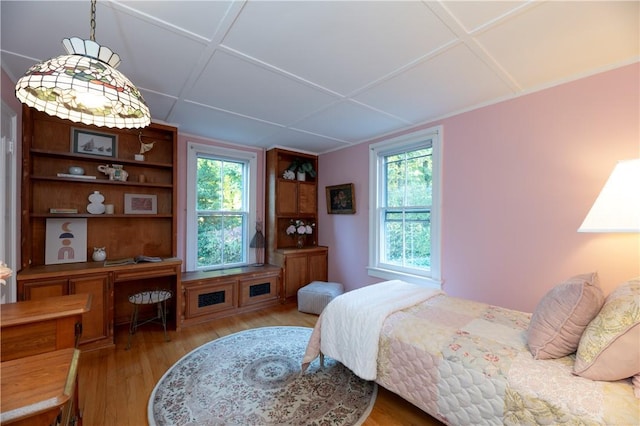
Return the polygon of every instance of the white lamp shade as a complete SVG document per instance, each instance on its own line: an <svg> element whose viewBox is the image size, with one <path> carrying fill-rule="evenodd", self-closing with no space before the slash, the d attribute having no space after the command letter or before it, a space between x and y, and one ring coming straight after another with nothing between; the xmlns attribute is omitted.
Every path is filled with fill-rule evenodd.
<svg viewBox="0 0 640 426"><path fill-rule="evenodd" d="M640 232L640 159L633 159L618 162L577 232Z"/></svg>

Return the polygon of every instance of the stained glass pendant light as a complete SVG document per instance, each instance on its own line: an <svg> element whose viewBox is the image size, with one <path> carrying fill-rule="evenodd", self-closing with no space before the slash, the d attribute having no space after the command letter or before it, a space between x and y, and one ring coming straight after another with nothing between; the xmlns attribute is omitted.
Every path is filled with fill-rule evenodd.
<svg viewBox="0 0 640 426"><path fill-rule="evenodd" d="M91 0L91 27L90 40L85 40L75 37L63 40L63 45L68 54L56 57L35 65L29 69L16 85L16 95L19 100L29 106L53 116L90 125L121 128L138 128L147 126L150 122L150 112L141 94L128 78L115 69L120 63L120 57L110 49L95 42L95 16L96 0Z"/></svg>

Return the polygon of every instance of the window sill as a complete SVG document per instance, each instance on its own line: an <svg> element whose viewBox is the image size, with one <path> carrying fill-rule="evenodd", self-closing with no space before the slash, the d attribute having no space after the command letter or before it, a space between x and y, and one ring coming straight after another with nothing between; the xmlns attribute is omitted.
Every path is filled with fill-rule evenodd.
<svg viewBox="0 0 640 426"><path fill-rule="evenodd" d="M367 267L368 275L371 276L388 280L392 280L395 279L436 289L442 289L442 281L433 279L432 277L406 273L375 267Z"/></svg>

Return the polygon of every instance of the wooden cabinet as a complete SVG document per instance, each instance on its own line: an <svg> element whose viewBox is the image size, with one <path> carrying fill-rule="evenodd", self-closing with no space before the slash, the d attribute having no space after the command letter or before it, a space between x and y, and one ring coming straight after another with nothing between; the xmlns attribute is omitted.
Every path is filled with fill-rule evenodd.
<svg viewBox="0 0 640 426"><path fill-rule="evenodd" d="M177 171L175 167L177 128L153 123L144 129L113 129L88 126L54 117L23 106L22 233L22 269L45 264L46 231L47 220L52 218L87 219L86 258L90 262L94 247L105 247L109 259L132 257L142 254L163 257L176 257L176 181ZM114 141L113 151L109 145L105 151L84 151L74 144L74 132L79 130L101 141ZM88 214L89 196L98 190L104 197L104 204L114 204L114 214ZM126 181L109 180L108 176L98 170L98 166L120 164L129 175ZM130 213L126 201L133 197L138 200L146 199L143 209L135 209L135 214ZM152 150L145 153L145 161L135 161L134 156L139 153L141 142L154 144ZM71 166L81 167L85 172L81 178L68 174ZM52 213L50 209L71 209L78 213Z"/></svg>
<svg viewBox="0 0 640 426"><path fill-rule="evenodd" d="M181 280L184 291L185 311L184 325L191 325L234 314L259 309L277 304L279 295L281 291L281 268L271 265L251 266L210 271L187 272L182 274Z"/></svg>
<svg viewBox="0 0 640 426"><path fill-rule="evenodd" d="M318 167L316 156L276 148L267 151L266 170L266 258L268 263L283 267L283 285L282 300L295 297L299 288L315 280L327 281L327 247L319 247L317 237L319 230L317 219L318 197L317 177L313 178L307 175L305 181L284 179L284 173L295 159L309 161L317 173ZM295 236L287 235L286 230L294 220L302 220L306 223L315 223L313 234L305 236L305 247L296 248L297 240Z"/></svg>
<svg viewBox="0 0 640 426"><path fill-rule="evenodd" d="M276 187L275 208L277 216L296 217L300 216L317 218L317 188L315 182L304 182L292 180L278 179L276 182Z"/></svg>
<svg viewBox="0 0 640 426"><path fill-rule="evenodd" d="M328 247L316 247L307 249L295 250L283 250L282 256L284 265L283 272L285 286L284 295L285 298L293 298L297 296L298 289L313 281L327 281L327 263Z"/></svg>
<svg viewBox="0 0 640 426"><path fill-rule="evenodd" d="M80 342L85 349L91 346L107 346L112 344L112 331L113 325L109 318L112 311L113 301L113 294L108 272L73 276L66 278L40 279L36 276L29 279L19 279L18 292L18 301L30 301L45 300L51 297L78 294L90 294L92 301L92 309L82 315L83 330ZM19 278L25 278L24 274Z"/></svg>
<svg viewBox="0 0 640 426"><path fill-rule="evenodd" d="M106 266L101 262L94 262L54 265L44 265L28 268L18 273L18 300L47 300L57 292L61 295L74 294L89 294L92 299L91 310L83 314L83 332L80 341L81 349L88 350L114 346L114 326L128 324L133 309L127 299L129 295L143 289L163 288L171 290L173 295L168 306L169 312L169 327L179 330L182 322L183 305L180 279L182 262L178 259L166 259L158 263L145 263L111 266Z"/></svg>
<svg viewBox="0 0 640 426"><path fill-rule="evenodd" d="M296 158L302 158L310 162L317 173L317 158L311 155L280 149L272 149L267 151L266 176L266 214L265 235L267 243L266 257L268 263L272 263L269 256L276 250L296 247L297 239L287 234L286 230L294 220L302 220L309 224L315 224L314 232L306 237L306 246L312 247L317 246L318 227L317 222L317 179L307 174L305 181L292 180L283 178L284 172Z"/></svg>
<svg viewBox="0 0 640 426"><path fill-rule="evenodd" d="M81 341L83 349L113 346L113 325L128 321L130 310L125 298L134 287L170 287L179 296L180 261L162 263L168 272L157 265L146 267L105 267L102 262L92 262L93 247L105 247L108 260L130 258L141 254L169 259L177 255L176 196L176 170L177 131L175 127L153 123L142 129L117 129L94 127L59 119L23 105L22 126L22 187L21 270L18 274L18 300L41 300L48 297L85 293L92 295L92 310L82 316L84 329ZM86 253L79 253L77 263L55 263L46 257L47 237L47 222L51 219L86 220ZM114 205L114 214L90 214L89 197L97 191L104 197L104 204ZM110 166L121 165L128 175L127 180L112 180L99 170L99 166ZM140 153L141 143L153 143L153 148L145 154L144 162L136 160L135 155ZM129 288L120 292L122 297L115 297L114 288L119 282L126 282ZM115 272L132 270L141 276L122 278ZM176 310L183 308L178 300L175 304L176 312L175 327L180 328L180 317ZM69 174L72 166L83 168L84 174L80 176ZM81 142L78 131L88 140ZM57 209L66 213L54 213L51 209ZM121 317L113 317L117 310Z"/></svg>
<svg viewBox="0 0 640 426"><path fill-rule="evenodd" d="M91 342L110 338L109 326L110 328L109 317L111 306L112 295L109 277L108 273L103 273L69 278L69 294L90 294L92 298L92 309L83 315L82 323L83 327L82 335L80 339L80 344L87 344Z"/></svg>
<svg viewBox="0 0 640 426"><path fill-rule="evenodd" d="M276 148L267 151L266 202L266 233L267 247L266 252L267 262L283 268L283 290L281 294L282 300L296 298L299 288L313 281L327 281L327 247L318 247L318 186L317 179L307 175L305 181L284 179L283 173L296 158L308 161L313 165L314 170L318 171L318 161L316 156ZM305 236L305 248L296 248L297 238L287 234L286 230L295 219L315 224L313 234Z"/></svg>

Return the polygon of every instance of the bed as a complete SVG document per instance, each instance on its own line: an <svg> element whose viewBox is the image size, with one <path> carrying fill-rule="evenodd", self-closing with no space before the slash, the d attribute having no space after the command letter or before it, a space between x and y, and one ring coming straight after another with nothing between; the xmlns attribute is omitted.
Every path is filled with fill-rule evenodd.
<svg viewBox="0 0 640 426"><path fill-rule="evenodd" d="M534 357L528 339L533 333L529 330L532 314L448 296L444 292L398 281L388 281L346 293L330 302L318 319L307 348L302 365L303 372L318 357L328 356L341 362L362 378L372 380L409 401L440 421L450 425L493 424L521 425L531 424L640 425L640 399L635 396L631 376L615 380L593 380L575 374L576 352L555 358L538 354ZM623 376L639 368L637 359L624 359ZM640 281L634 281L631 294L633 303L640 305ZM606 303L602 297L600 305L582 328L578 340ZM640 332L640 320L635 316L636 324L627 324L626 331ZM638 357L640 350L637 339L630 357ZM580 310L575 305L568 308L573 316ZM552 335L556 346L558 334L556 329ZM565 291L555 296L568 299ZM550 305L557 315L558 305ZM585 290L581 290L579 298L584 299ZM636 305L633 315L640 315Z"/></svg>

